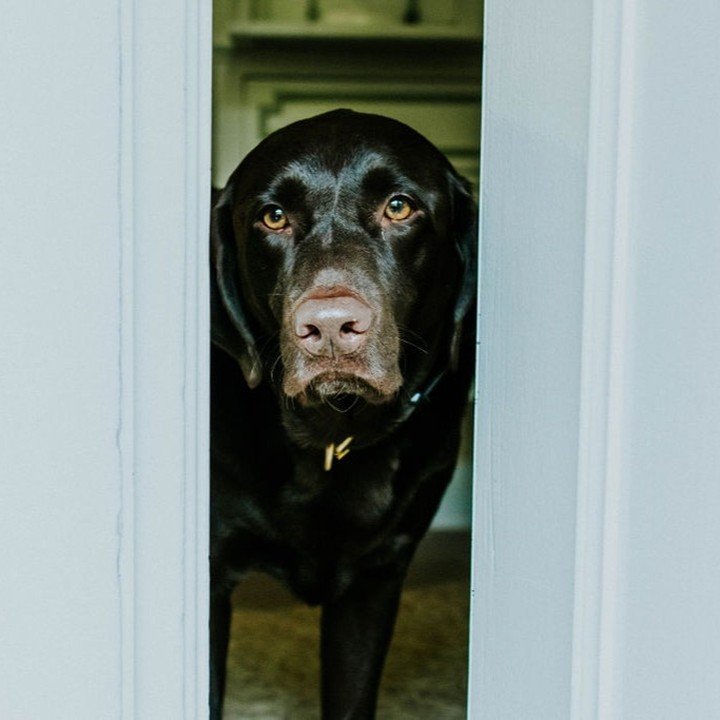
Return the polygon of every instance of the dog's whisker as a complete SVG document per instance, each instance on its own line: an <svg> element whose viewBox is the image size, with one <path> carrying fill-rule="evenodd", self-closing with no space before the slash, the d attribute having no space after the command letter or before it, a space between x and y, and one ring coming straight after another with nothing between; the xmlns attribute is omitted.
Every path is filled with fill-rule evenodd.
<svg viewBox="0 0 720 720"><path fill-rule="evenodd" d="M350 411L356 406L359 401L359 396L355 395L350 405L344 408L338 407L332 403L329 397L323 397L323 402L335 411L339 413L344 414Z"/></svg>
<svg viewBox="0 0 720 720"><path fill-rule="evenodd" d="M427 348L428 344L422 335L406 326L402 325L398 325L398 329L400 333L400 335L407 334L411 335L420 342Z"/></svg>
<svg viewBox="0 0 720 720"><path fill-rule="evenodd" d="M276 332L266 337L264 341L260 347L258 354L262 362L265 358L265 354L269 355L275 348L274 341L276 341L280 333Z"/></svg>
<svg viewBox="0 0 720 720"><path fill-rule="evenodd" d="M404 344L414 348L426 355L430 354L427 349L423 348L416 344L411 342L404 338L400 337L400 342Z"/></svg>
<svg viewBox="0 0 720 720"><path fill-rule="evenodd" d="M270 377L272 382L276 381L275 380L274 374L277 367L281 360L282 355L278 354L277 357L273 363L270 370Z"/></svg>

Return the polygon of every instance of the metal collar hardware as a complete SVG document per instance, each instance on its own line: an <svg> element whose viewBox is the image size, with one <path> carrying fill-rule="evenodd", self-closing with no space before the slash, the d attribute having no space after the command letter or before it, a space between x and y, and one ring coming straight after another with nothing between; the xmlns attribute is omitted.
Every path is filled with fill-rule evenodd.
<svg viewBox="0 0 720 720"><path fill-rule="evenodd" d="M344 458L350 451L349 447L354 437L350 436L337 445L333 443L328 444L325 449L324 468L325 471L330 471L334 460L337 459L338 461Z"/></svg>

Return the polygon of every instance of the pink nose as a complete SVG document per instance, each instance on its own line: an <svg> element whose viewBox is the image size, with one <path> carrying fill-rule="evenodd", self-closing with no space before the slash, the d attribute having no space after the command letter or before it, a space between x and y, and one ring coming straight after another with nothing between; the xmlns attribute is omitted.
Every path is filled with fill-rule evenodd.
<svg viewBox="0 0 720 720"><path fill-rule="evenodd" d="M350 354L360 349L365 342L366 334L372 323L373 316L369 307L353 297L343 296L327 298L311 298L302 302L295 312L294 327L297 343L309 353L316 356L331 357Z"/></svg>

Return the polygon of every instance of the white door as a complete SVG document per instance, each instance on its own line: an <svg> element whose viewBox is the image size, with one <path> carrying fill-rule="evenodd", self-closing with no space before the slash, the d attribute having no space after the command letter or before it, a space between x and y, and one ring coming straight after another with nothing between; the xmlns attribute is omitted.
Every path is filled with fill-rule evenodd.
<svg viewBox="0 0 720 720"><path fill-rule="evenodd" d="M720 263L720 5L716 0L576 0L572 2L487 0L482 161L482 260L476 461L470 718L494 720L692 720L720 718Z"/></svg>
<svg viewBox="0 0 720 720"><path fill-rule="evenodd" d="M209 192L210 86L210 3L173 3L166 0L26 3L14 0L3 3L0 31L0 387L0 717L6 720L176 719L205 717L207 702L207 340L209 336L206 267Z"/></svg>

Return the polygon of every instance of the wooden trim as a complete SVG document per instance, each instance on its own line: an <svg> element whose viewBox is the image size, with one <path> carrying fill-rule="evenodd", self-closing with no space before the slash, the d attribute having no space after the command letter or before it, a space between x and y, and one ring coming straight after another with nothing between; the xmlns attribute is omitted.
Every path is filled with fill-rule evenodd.
<svg viewBox="0 0 720 720"><path fill-rule="evenodd" d="M592 2L578 3L561 15L553 14L550 2L533 5L532 13L500 1L486 4L481 163L481 276L476 431L470 673L468 718L569 718L572 692L578 463L585 286L583 279L587 206L589 94L592 47Z"/></svg>
<svg viewBox="0 0 720 720"><path fill-rule="evenodd" d="M209 580L209 350L210 335L208 257L208 239L211 172L212 6L210 2L198 3L187 0L186 6L186 215L185 252L186 263L185 310L185 382L184 391L185 413L185 518L184 535L185 573L184 632L185 718L205 718L208 710L209 666L208 650Z"/></svg>
<svg viewBox="0 0 720 720"><path fill-rule="evenodd" d="M134 366L135 349L134 338L134 181L134 81L134 0L121 0L118 6L120 119L118 140L119 168L118 182L119 226L119 352L118 365L119 378L118 423L116 438L119 460L119 505L117 521L118 543L117 573L118 579L120 638L120 712L122 720L132 720L135 716L135 459L134 443L135 391Z"/></svg>
<svg viewBox="0 0 720 720"><path fill-rule="evenodd" d="M615 717L614 698L616 615L615 610L619 512L625 353L625 321L627 313L628 204L627 197L630 170L631 118L630 90L633 76L633 54L634 0L595 0L594 7L585 245L581 394L579 428L578 481L571 716L575 720Z"/></svg>
<svg viewBox="0 0 720 720"><path fill-rule="evenodd" d="M475 108L479 99L476 85L456 81L439 87L415 82L390 83L362 81L316 80L300 80L286 76L277 76L269 79L253 77L244 81L248 103L248 137L254 138L251 147L271 132L272 119L294 104L327 102L328 107L356 107L365 103L396 101L404 103L421 103L429 105L455 105L463 111L470 107ZM470 143L470 138L461 138L455 146L444 144L431 137L437 146L450 160L459 172L471 175L471 180L476 187L479 160L477 142Z"/></svg>
<svg viewBox="0 0 720 720"><path fill-rule="evenodd" d="M494 500L491 485L480 483L480 477L491 477L490 457L479 457L482 430L480 426L482 394L481 383L481 336L483 245L483 189L484 167L483 159L486 146L486 91L488 76L487 55L483 52L480 109L481 113L478 174L478 208L477 283L476 287L477 307L475 356L476 360L475 377L472 389L473 395L472 484L471 531L471 585L469 615L468 648L467 718L480 718L482 710L481 683L485 668L486 654L483 634L476 629L487 627L490 615L491 592L488 580L495 574L495 557L493 517ZM488 27L488 9L494 7L492 3L484 4L482 33L484 38Z"/></svg>
<svg viewBox="0 0 720 720"><path fill-rule="evenodd" d="M206 718L208 710L209 502L209 332L208 243L210 188L211 97L211 3L186 2L180 15L158 0L139 5L132 0L121 0L118 11L121 109L118 192L122 229L120 240L120 405L117 438L121 478L118 518L118 575L120 606L122 720L149 717ZM175 40L157 49L157 28L163 21L173 26L165 28Z"/></svg>
<svg viewBox="0 0 720 720"><path fill-rule="evenodd" d="M232 24L227 33L235 41L256 41L266 43L285 43L289 41L308 42L329 42L344 43L348 42L389 43L432 42L454 44L464 43L471 46L480 46L483 37L473 25L447 24L392 25L377 23L345 25L340 24L303 22L293 23L279 23L275 21L251 21Z"/></svg>

